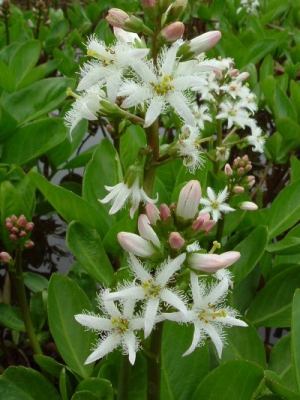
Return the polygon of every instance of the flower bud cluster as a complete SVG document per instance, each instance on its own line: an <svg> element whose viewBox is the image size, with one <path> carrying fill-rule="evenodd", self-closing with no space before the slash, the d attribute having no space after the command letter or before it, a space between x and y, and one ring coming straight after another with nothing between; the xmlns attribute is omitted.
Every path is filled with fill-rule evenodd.
<svg viewBox="0 0 300 400"><path fill-rule="evenodd" d="M225 166L224 171L226 175L227 179L227 185L231 191L237 194L245 193L245 189L251 188L255 183L255 177L252 175L245 176L250 172L252 168L252 164L247 155L244 155L242 158L238 157L234 159L232 167L227 163Z"/></svg>
<svg viewBox="0 0 300 400"><path fill-rule="evenodd" d="M34 227L33 222L28 222L24 215L17 217L14 215L6 219L6 228L10 234L9 236L11 240L23 248L30 248L34 246L34 242L28 239Z"/></svg>
<svg viewBox="0 0 300 400"><path fill-rule="evenodd" d="M4 20L8 20L11 14L11 9L10 2L8 0L4 0L1 6L1 2L0 5L0 17L4 18L2 19Z"/></svg>

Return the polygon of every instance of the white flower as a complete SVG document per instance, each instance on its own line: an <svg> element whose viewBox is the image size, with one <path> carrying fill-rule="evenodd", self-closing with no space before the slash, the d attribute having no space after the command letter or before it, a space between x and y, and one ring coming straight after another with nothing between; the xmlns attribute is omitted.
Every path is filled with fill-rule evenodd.
<svg viewBox="0 0 300 400"><path fill-rule="evenodd" d="M237 79L234 79L229 82L228 83L221 86L220 89L227 93L234 99L238 97L242 99L247 98L248 95L249 97L250 92L249 88L247 86L243 86L242 82Z"/></svg>
<svg viewBox="0 0 300 400"><path fill-rule="evenodd" d="M249 116L248 112L243 108L243 104L239 103L234 103L227 100L227 101L220 103L221 112L216 116L216 119L227 119L228 121L228 129L230 129L233 125L237 125L242 127L243 128L246 126L251 126L253 123L252 119Z"/></svg>
<svg viewBox="0 0 300 400"><path fill-rule="evenodd" d="M205 160L202 156L203 152L200 150L200 146L199 141L200 137L198 128L186 125L182 127L176 146L179 150L180 156L184 158L183 163L186 167L188 167L191 172L194 173L196 169L203 165Z"/></svg>
<svg viewBox="0 0 300 400"><path fill-rule="evenodd" d="M94 85L82 93L81 96L76 96L76 100L72 105L72 107L66 114L64 118L66 126L70 129L70 134L75 127L82 119L94 120L98 120L97 112L99 112L101 107L99 102L105 97L105 93L100 89L98 85Z"/></svg>
<svg viewBox="0 0 300 400"><path fill-rule="evenodd" d="M142 187L140 187L139 178L138 175L130 188L126 183L122 182L112 187L106 186L105 185L105 189L110 192L103 200L98 199L102 203L107 203L111 201L113 202L111 209L109 210L109 214L113 214L117 212L124 206L128 199L132 205L130 211L130 215L132 219L141 201L142 202L155 203L157 200L157 198L154 200L148 197L146 193Z"/></svg>
<svg viewBox="0 0 300 400"><path fill-rule="evenodd" d="M136 60L145 57L148 53L150 49L138 49L124 40L118 41L114 45L109 47L102 41L97 39L95 35L90 37L87 47L88 49L88 55L92 56L98 60L96 61L92 61L84 64L81 70L81 74L82 78L78 86L77 90L84 90L96 84L103 85L105 84L107 89L107 96L110 102L114 104L117 94L124 73L128 67L130 65Z"/></svg>
<svg viewBox="0 0 300 400"><path fill-rule="evenodd" d="M192 64L186 63L179 63L176 53L182 42L178 40L169 48L164 48L158 59L158 65L157 70L152 62L145 62L140 60L132 64L132 68L137 75L136 80L128 80L123 83L117 95L127 97L121 107L128 108L134 106L147 104L147 109L145 119L145 127L149 127L164 110L169 104L181 118L188 124L194 126L195 122L194 116L190 109L190 101L186 93L187 89L191 89L205 80L200 77L200 71L197 75ZM179 64L186 64L185 68Z"/></svg>
<svg viewBox="0 0 300 400"><path fill-rule="evenodd" d="M194 326L194 333L192 343L190 347L183 355L184 356L191 354L195 349L203 344L203 340L210 337L216 348L219 357L221 357L223 346L225 342L224 331L224 327L229 326L236 326L247 327L246 323L236 318L238 312L228 307L224 307L223 304L224 299L228 291L228 281L225 277L216 286L212 286L209 291L206 286L199 284L197 275L192 272L191 275L191 285L193 300L193 304L192 309L187 312L186 317L181 313L162 314L166 319L179 322L192 323Z"/></svg>
<svg viewBox="0 0 300 400"><path fill-rule="evenodd" d="M200 107L196 104L194 104L192 108L192 111L195 117L196 125L200 128L198 129L203 130L204 128L204 122L207 121L212 122L212 117L206 112L210 110L209 109L206 105L201 105Z"/></svg>
<svg viewBox="0 0 300 400"><path fill-rule="evenodd" d="M218 221L221 217L221 212L228 213L226 212L234 211L234 209L230 207L227 203L223 202L227 199L228 195L228 191L227 187L222 191L219 192L217 196L215 192L214 192L212 188L208 187L207 192L208 198L201 198L200 203L201 204L205 206L200 212L200 214L210 212L208 213L212 213L213 220Z"/></svg>
<svg viewBox="0 0 300 400"><path fill-rule="evenodd" d="M245 11L250 14L255 14L257 11L258 6L259 8L259 1L257 0L241 0L240 6L237 10L237 13L239 13L243 8L247 10Z"/></svg>
<svg viewBox="0 0 300 400"><path fill-rule="evenodd" d="M215 100L215 95L219 93L219 84L216 78L216 74L213 72L209 72L211 73L206 74L205 79L206 77L206 81L205 85L196 88L198 92L201 97L201 100L205 100L207 101L214 102Z"/></svg>
<svg viewBox="0 0 300 400"><path fill-rule="evenodd" d="M139 346L139 341L134 332L134 331L142 329L144 325L144 319L139 316L136 317L133 315L134 311L134 302L130 301L124 302L123 307L123 314L112 301L104 301L100 298L100 305L104 313L109 318L102 317L93 313L89 314L81 314L75 315L75 319L82 325L89 329L100 333L101 339L98 343L93 352L86 360L85 364L91 363L105 356L119 346L122 347L124 354L128 354L130 363L134 364L136 356L136 352Z"/></svg>
<svg viewBox="0 0 300 400"><path fill-rule="evenodd" d="M125 287L120 287L119 291L112 293L107 293L105 296L105 300L125 300L130 299L136 301L141 300L145 302L145 310L144 319L145 323L144 327L145 331L145 338L149 336L154 326L159 309L160 301L179 310L184 314L185 314L187 310L184 302L179 293L178 293L173 289L166 288L167 283L180 268L185 259L186 255L182 254L173 260L167 260L167 262L161 265L160 269L156 271L155 276L151 275L143 266L142 264L134 255L130 254L131 263L131 267L137 280L140 281L140 285L135 284Z"/></svg>
<svg viewBox="0 0 300 400"><path fill-rule="evenodd" d="M265 138L264 137L262 133L262 130L257 126L253 124L251 131L251 135L246 138L248 140L249 144L253 146L253 150L257 152L263 153L264 151Z"/></svg>

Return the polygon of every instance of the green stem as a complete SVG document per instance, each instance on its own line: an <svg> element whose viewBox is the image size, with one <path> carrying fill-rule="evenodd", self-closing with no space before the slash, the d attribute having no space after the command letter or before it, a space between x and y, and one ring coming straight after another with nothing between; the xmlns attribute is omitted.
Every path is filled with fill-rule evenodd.
<svg viewBox="0 0 300 400"><path fill-rule="evenodd" d="M217 123L217 134L216 147L222 147L222 122L220 119ZM214 165L214 173L217 175L219 171L220 167L220 163L218 160Z"/></svg>
<svg viewBox="0 0 300 400"><path fill-rule="evenodd" d="M156 329L152 332L151 336L150 349L150 353L154 356L147 359L148 363L148 374L147 395L147 400L159 400L160 398L161 368L162 370L161 361L161 348L163 328L163 323L156 324Z"/></svg>
<svg viewBox="0 0 300 400"><path fill-rule="evenodd" d="M34 354L43 354L39 343L33 327L30 315L26 293L25 289L24 282L22 267L22 250L18 248L16 251L15 265L15 269L10 273L11 278L16 291L17 298L21 311L22 317L30 344L33 350Z"/></svg>
<svg viewBox="0 0 300 400"><path fill-rule="evenodd" d="M158 122L158 118L150 127L146 128L147 142L148 147L151 148L151 152L148 156L145 166L144 177L144 181L143 186L148 196L152 196L154 182L155 178L156 168L154 164L159 157L159 145Z"/></svg>
<svg viewBox="0 0 300 400"><path fill-rule="evenodd" d="M216 237L216 240L221 243L221 239L222 239L224 227L225 221L225 216L224 214L223 218L218 221Z"/></svg>
<svg viewBox="0 0 300 400"><path fill-rule="evenodd" d="M128 398L129 380L130 376L131 366L129 362L129 359L127 355L123 355L122 358L120 368L119 379L118 383L117 400L127 400Z"/></svg>

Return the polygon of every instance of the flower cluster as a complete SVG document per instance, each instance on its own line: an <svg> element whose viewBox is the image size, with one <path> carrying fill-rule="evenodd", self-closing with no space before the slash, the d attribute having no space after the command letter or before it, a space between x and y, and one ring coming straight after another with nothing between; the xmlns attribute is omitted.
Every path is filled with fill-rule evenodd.
<svg viewBox="0 0 300 400"><path fill-rule="evenodd" d="M29 241L29 237L34 226L33 222L28 222L25 216L21 215L19 218L14 215L9 218L6 219L6 228L9 232L10 234L9 236L12 241L18 243L18 245L22 247L29 248L34 246L34 244L30 239Z"/></svg>
<svg viewBox="0 0 300 400"><path fill-rule="evenodd" d="M121 231L118 235L119 244L129 253L129 268L132 276L132 280L119 283L115 291L103 290L99 297L99 306L102 311L102 315L90 314L80 314L75 316L76 320L87 328L100 332L101 339L85 363L93 362L121 345L124 353L129 355L129 360L133 364L141 339L139 331L143 331L145 339L150 335L156 324L169 320L194 326L194 336L191 346L183 355L188 355L208 337L212 339L220 357L225 339L223 331L224 326L248 326L244 322L236 318L237 312L224 305L224 299L232 283L230 271L225 270L239 260L241 254L235 250L219 254L214 253L221 245L215 241L210 251L201 248L197 239L211 231L216 225L204 208L200 213L198 209L201 202L201 185L195 180L187 183L181 190L177 203L174 203L169 207L163 203L159 210L153 203L148 203L145 208L145 214L141 214L138 219L138 227L139 235ZM182 292L181 288L190 286L191 291ZM225 205L221 203L220 211L225 211Z"/></svg>
<svg viewBox="0 0 300 400"><path fill-rule="evenodd" d="M243 10L247 10L245 11L249 14L253 14L257 13L257 10L259 6L259 1L257 0L241 0L240 6L237 10L237 13L239 13Z"/></svg>

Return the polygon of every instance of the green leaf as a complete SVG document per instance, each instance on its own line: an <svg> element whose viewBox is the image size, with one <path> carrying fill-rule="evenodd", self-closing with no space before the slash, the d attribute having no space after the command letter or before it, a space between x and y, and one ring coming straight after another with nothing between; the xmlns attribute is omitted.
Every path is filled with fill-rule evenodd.
<svg viewBox="0 0 300 400"><path fill-rule="evenodd" d="M88 378L91 374L93 369L93 364L84 365L86 358L90 355L92 345L96 340L96 333L88 331L76 321L74 315L83 313L83 310L93 310L90 302L84 292L80 289L76 283L65 276L53 274L50 280L48 294L48 310L50 330L60 353L62 357L69 367L82 377Z"/></svg>
<svg viewBox="0 0 300 400"><path fill-rule="evenodd" d="M32 369L19 366L21 367L10 367L5 370L0 380L0 398L6 399L33 400L40 400L44 398L47 393L47 400L62 400L54 386L40 373Z"/></svg>
<svg viewBox="0 0 300 400"><path fill-rule="evenodd" d="M209 353L207 345L198 348L190 355L186 357L181 356L189 347L192 341L193 333L193 328L167 321L164 323L162 345L162 373L161 390L160 399L179 400L189 399L193 394L198 385L199 381L205 377L209 371ZM183 385L183 378L185 383Z"/></svg>
<svg viewBox="0 0 300 400"><path fill-rule="evenodd" d="M16 80L17 84L21 82L28 72L35 66L39 59L41 48L41 42L38 40L29 40L20 46L14 54L10 62L10 68Z"/></svg>
<svg viewBox="0 0 300 400"><path fill-rule="evenodd" d="M120 157L124 171L126 171L132 165L133 165L136 160L139 149L146 146L146 137L144 129L140 126L131 124L127 129L124 135L121 136L120 143Z"/></svg>
<svg viewBox="0 0 300 400"><path fill-rule="evenodd" d="M66 367L63 364L59 363L51 357L49 357L42 355L35 355L34 358L35 361L39 366L42 370L48 373L52 376L58 378L59 378L62 369Z"/></svg>
<svg viewBox="0 0 300 400"><path fill-rule="evenodd" d="M72 397L71 400L99 400L99 396L98 396L91 392L87 390L83 390L85 391L76 392ZM102 400L102 396L101 399Z"/></svg>
<svg viewBox="0 0 300 400"><path fill-rule="evenodd" d="M300 181L297 181L283 189L275 199L271 206L268 210L266 219L269 229L270 240L271 239L277 236L293 226L299 220L300 208Z"/></svg>
<svg viewBox="0 0 300 400"><path fill-rule="evenodd" d="M277 118L288 117L294 121L295 122L297 122L297 116L296 111L292 103L286 94L280 87L278 84L275 87L274 97L274 101L275 117Z"/></svg>
<svg viewBox="0 0 300 400"><path fill-rule="evenodd" d="M294 107L298 116L298 121L300 121L300 87L299 82L297 82L293 80L291 80L290 84L291 100Z"/></svg>
<svg viewBox="0 0 300 400"><path fill-rule="evenodd" d="M74 84L73 80L65 78L47 78L32 84L10 95L8 94L3 97L3 107L10 112L13 118L17 120L20 124L29 121L31 121L52 111L59 107L66 97L66 89Z"/></svg>
<svg viewBox="0 0 300 400"><path fill-rule="evenodd" d="M291 170L290 174L291 176L291 183L293 183L299 179L300 179L300 161L297 157L293 156L290 158Z"/></svg>
<svg viewBox="0 0 300 400"><path fill-rule="evenodd" d="M254 392L260 384L264 376L262 368L251 362L244 360L232 360L221 365L208 374L202 381L192 396L192 400L197 400L201 399L210 400L222 399L239 400L251 400Z"/></svg>
<svg viewBox="0 0 300 400"><path fill-rule="evenodd" d="M26 332L25 326L23 321L22 318L21 312L19 307L14 307L10 305L1 302L0 305L0 324L10 329L16 330L17 331Z"/></svg>
<svg viewBox="0 0 300 400"><path fill-rule="evenodd" d="M108 212L110 205L100 203L97 199L103 199L108 193L104 186L113 186L122 181L123 177L119 157L114 147L108 139L103 139L96 149L91 160L86 169L83 180L83 198L95 207L102 215L108 225L111 225L115 220L115 216L109 216Z"/></svg>
<svg viewBox="0 0 300 400"><path fill-rule="evenodd" d="M269 358L268 369L276 373L280 378L286 387L287 386L290 390L295 390L294 378L293 373L292 363L291 348L291 334L287 334L280 339L274 346L271 351Z"/></svg>
<svg viewBox="0 0 300 400"><path fill-rule="evenodd" d="M93 394L97 396L97 399L101 398L101 400L113 400L114 398L114 390L113 390L111 382L105 379L97 378L87 378L80 382L76 389L77 394L78 393L84 391L88 391L93 393Z"/></svg>
<svg viewBox="0 0 300 400"><path fill-rule="evenodd" d="M103 245L101 239L96 230L90 228L83 225L76 221L73 221L68 228L67 237L67 245L72 250L82 267L97 281L105 286L109 286L114 276L114 272L111 264L107 256Z"/></svg>
<svg viewBox="0 0 300 400"><path fill-rule="evenodd" d="M293 295L296 289L300 287L300 281L299 266L294 266L284 270L273 277L263 288L257 295L251 303L246 316L254 325L269 327L287 327L291 326L291 311Z"/></svg>
<svg viewBox="0 0 300 400"><path fill-rule="evenodd" d="M12 132L14 131L18 124L17 119L13 118L11 114L3 108L2 104L0 104L0 143L2 143L10 137Z"/></svg>
<svg viewBox="0 0 300 400"><path fill-rule="evenodd" d="M244 327L232 326L226 330L226 344L223 349L221 358L218 362L223 363L232 360L242 359L254 362L264 368L265 368L266 364L266 356L265 352L264 345L257 331L257 329L250 325L248 327Z"/></svg>
<svg viewBox="0 0 300 400"><path fill-rule="evenodd" d="M7 65L6 63L1 60L0 61L0 88L4 89L6 92L11 93L15 90L15 79L13 74L11 70Z"/></svg>
<svg viewBox="0 0 300 400"><path fill-rule="evenodd" d="M30 172L30 176L33 180L39 189L49 202L64 219L68 222L75 220L97 230L100 235L104 236L108 229L108 225L101 215L93 206L89 204L82 198L67 190L52 184L46 180L43 176L33 172Z"/></svg>
<svg viewBox="0 0 300 400"><path fill-rule="evenodd" d="M268 242L268 229L263 226L259 226L251 232L245 239L234 248L235 251L239 251L241 253L241 257L234 265L231 269L232 273L233 272L235 284L239 283L243 278L249 274L256 265L262 256L264 252L266 246Z"/></svg>
<svg viewBox="0 0 300 400"><path fill-rule="evenodd" d="M264 38L261 40L256 42L252 45L250 47L244 54L246 55L243 65L250 63L256 64L263 58L268 54L272 52L276 49L277 45L277 40Z"/></svg>
<svg viewBox="0 0 300 400"><path fill-rule="evenodd" d="M274 76L274 60L271 54L268 54L264 59L260 67L259 71L260 81L262 82L269 76Z"/></svg>
<svg viewBox="0 0 300 400"><path fill-rule="evenodd" d="M285 238L277 242L269 244L266 248L266 251L278 255L285 255L296 254L300 253L300 238L298 237L285 237Z"/></svg>
<svg viewBox="0 0 300 400"><path fill-rule="evenodd" d="M266 385L272 392L281 396L285 399L292 400L300 400L300 394L298 394L292 391L285 386L283 384L280 378L272 371L267 370L263 373L265 373L265 379Z"/></svg>
<svg viewBox="0 0 300 400"><path fill-rule="evenodd" d="M9 140L6 141L3 146L2 161L9 164L14 163L21 165L25 164L39 157L60 143L66 138L67 130L62 119L58 118L45 118L28 124L17 129Z"/></svg>
<svg viewBox="0 0 300 400"><path fill-rule="evenodd" d="M48 285L48 280L43 276L39 274L31 272L26 272L24 273L23 274L24 280L24 284L34 293L43 291L43 290L47 289Z"/></svg>
<svg viewBox="0 0 300 400"><path fill-rule="evenodd" d="M292 314L291 338L291 345L292 361L294 376L294 380L296 385L297 391L300 391L300 345L299 341L300 333L300 289L297 289L294 295L293 301Z"/></svg>

